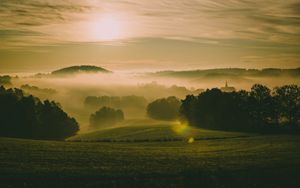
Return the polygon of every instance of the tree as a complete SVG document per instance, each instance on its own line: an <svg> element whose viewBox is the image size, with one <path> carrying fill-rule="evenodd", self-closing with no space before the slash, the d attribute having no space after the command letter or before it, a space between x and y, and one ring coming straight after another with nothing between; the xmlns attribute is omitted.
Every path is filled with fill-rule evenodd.
<svg viewBox="0 0 300 188"><path fill-rule="evenodd" d="M123 121L124 119L124 115L123 111L119 109L115 109L108 107L105 106L101 108L93 114L91 114L90 119L90 126L94 127L105 126L115 125L115 124Z"/></svg>
<svg viewBox="0 0 300 188"><path fill-rule="evenodd" d="M183 100L182 105L180 111L183 116L187 119L192 126L194 126L211 129L232 130L244 130L248 129L248 125L247 121L248 117L242 107L239 99L242 94L234 92L230 93L226 92L223 92L219 89L213 88L215 89L208 90L200 94L196 97L192 96L188 96ZM243 123L243 126L240 124Z"/></svg>
<svg viewBox="0 0 300 188"><path fill-rule="evenodd" d="M79 126L75 119L70 117L61 109L57 103L48 101L41 102L40 99L32 96L24 96L23 91L19 89L10 89L6 90L4 87L0 87L0 136L15 137L22 138L39 139L62 140L70 136L74 136L79 129Z"/></svg>
<svg viewBox="0 0 300 188"><path fill-rule="evenodd" d="M65 139L63 138L68 137L72 136L79 130L78 125L75 119L74 118L70 118L59 106L59 104L55 103L56 102L46 100L40 107L39 113L40 121L43 122L43 129L40 134L42 138L52 139L50 138L54 137L60 139Z"/></svg>
<svg viewBox="0 0 300 188"><path fill-rule="evenodd" d="M173 96L166 98L158 99L148 104L147 109L147 113L150 118L161 120L173 120L178 118L179 116L179 110L181 103L181 101L175 97Z"/></svg>
<svg viewBox="0 0 300 188"><path fill-rule="evenodd" d="M274 110L275 110L275 104L272 96L271 95L271 91L268 87L258 84L254 84L256 85L253 85L250 92L249 105L251 109L249 109L249 113L250 111L251 113L252 118L256 120L256 123L261 123L266 124L274 122L276 122L276 114Z"/></svg>
<svg viewBox="0 0 300 188"><path fill-rule="evenodd" d="M249 92L242 90L243 91L225 93L218 89L207 90L197 96L189 95L183 100L180 109L180 114L193 126L211 129L215 129L241 131L258 131L263 132L286 131L300 131L300 87L295 85L289 85L275 88L272 93L268 87L259 84L255 84ZM281 126L283 125L291 125L289 126Z"/></svg>
<svg viewBox="0 0 300 188"><path fill-rule="evenodd" d="M283 123L288 124L294 126L295 126L299 123L300 119L300 87L296 85L285 85L287 86L277 87L275 88L273 94L274 92L274 96L276 103L276 109L278 112L279 120L285 122Z"/></svg>
<svg viewBox="0 0 300 188"><path fill-rule="evenodd" d="M196 124L197 120L194 118L196 118L195 113L195 107L197 100L197 98L193 95L187 95L185 99L181 101L183 102L182 103L179 109L179 113L185 117L185 118L189 120L190 123L195 124Z"/></svg>
<svg viewBox="0 0 300 188"><path fill-rule="evenodd" d="M12 78L8 75L3 75L5 76L0 76L0 85L11 85L11 82Z"/></svg>

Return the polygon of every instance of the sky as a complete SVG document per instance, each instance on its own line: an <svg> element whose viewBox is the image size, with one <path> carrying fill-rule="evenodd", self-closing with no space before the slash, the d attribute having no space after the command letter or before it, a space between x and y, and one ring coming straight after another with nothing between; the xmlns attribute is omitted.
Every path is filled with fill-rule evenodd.
<svg viewBox="0 0 300 188"><path fill-rule="evenodd" d="M31 72L38 71L45 72L67 66L85 64L101 66L113 70L149 71L160 70L200 69L234 67L249 68L264 68L268 67L287 68L293 68L300 67L300 0L177 0L63 0L0 0L0 72Z"/></svg>

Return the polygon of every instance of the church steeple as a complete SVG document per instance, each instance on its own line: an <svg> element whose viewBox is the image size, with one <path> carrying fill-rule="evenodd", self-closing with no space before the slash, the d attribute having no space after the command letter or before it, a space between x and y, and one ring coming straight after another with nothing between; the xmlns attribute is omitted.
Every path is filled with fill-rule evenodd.
<svg viewBox="0 0 300 188"><path fill-rule="evenodd" d="M231 86L228 85L228 81L226 79L225 86L226 87L221 87L220 89L224 92L234 92L235 90L235 88Z"/></svg>

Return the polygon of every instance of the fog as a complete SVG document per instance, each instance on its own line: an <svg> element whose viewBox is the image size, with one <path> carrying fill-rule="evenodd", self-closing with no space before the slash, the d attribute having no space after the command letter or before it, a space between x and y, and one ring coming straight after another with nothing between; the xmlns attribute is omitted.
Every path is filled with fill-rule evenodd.
<svg viewBox="0 0 300 188"><path fill-rule="evenodd" d="M167 97L173 95L183 98L188 94L197 94L195 89L191 88L193 86L188 84L184 86L174 85L182 82L180 80L176 81L169 79L152 79L143 75L140 73L132 73L116 72L118 73L106 74L78 74L70 76L63 76L55 77L50 75L38 76L25 74L27 75L18 74L17 78L13 77L11 87L22 88L26 94L31 94L38 97L43 100L54 100L59 103L66 112L75 118L80 124L82 128L89 126L89 120L90 114L96 111L96 108L87 108L84 104L86 97L91 96L99 97L100 96L113 96L117 97L130 96L137 96L144 97L148 103L158 98ZM145 118L146 114L146 104L142 107L138 108L124 108L125 118Z"/></svg>
<svg viewBox="0 0 300 188"><path fill-rule="evenodd" d="M95 112L98 108L89 108L83 103L88 96L98 97L105 96L121 97L128 96L133 96L144 97L148 104L156 99L171 96L175 96L182 99L189 94L197 95L201 92L208 88L216 88L224 87L226 80L230 86L234 87L238 90L243 89L249 90L253 84L258 83L266 85L271 88L282 85L291 84L300 84L299 78L288 76L267 77L239 76L240 75L233 76L219 75L206 77L188 76L181 77L175 76L161 76L156 74L152 74L140 72L136 73L124 72L116 72L109 74L100 73L96 74L86 74L86 73L55 77L48 74L41 76L25 74L27 75L18 74L17 77L13 77L11 87L22 88L27 94L31 94L38 97L43 100L47 99L54 100L59 103L66 112L71 116L75 117L80 124L83 131L88 127L90 114ZM146 105L135 108L121 106L125 115L125 119L142 118L146 118Z"/></svg>

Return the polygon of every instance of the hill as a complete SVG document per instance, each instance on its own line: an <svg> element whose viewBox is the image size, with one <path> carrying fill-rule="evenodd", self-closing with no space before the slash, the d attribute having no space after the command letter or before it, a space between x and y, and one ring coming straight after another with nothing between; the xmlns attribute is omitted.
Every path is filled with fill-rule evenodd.
<svg viewBox="0 0 300 188"><path fill-rule="evenodd" d="M82 73L110 73L112 72L101 67L94 66L88 65L82 65L80 66L74 66L68 67L53 71L51 74L52 75L66 75Z"/></svg>
<svg viewBox="0 0 300 188"><path fill-rule="evenodd" d="M188 125L176 122L160 121L144 119L138 120L127 120L123 123L119 125L114 127L106 128L82 134L69 138L68 141L93 141L116 142L134 142L171 141L187 141L191 139L192 141L196 140L215 139L223 139L230 138L245 137L250 136L250 134L234 132L214 131L208 130L189 127Z"/></svg>
<svg viewBox="0 0 300 188"><path fill-rule="evenodd" d="M299 68L291 69L286 69L268 68L260 70L256 69L231 68L216 69L198 70L176 71L163 71L152 73L149 74L152 76L173 77L184 78L203 78L224 77L230 77L234 78L241 77L271 77L284 76L299 77L300 75L300 66Z"/></svg>

